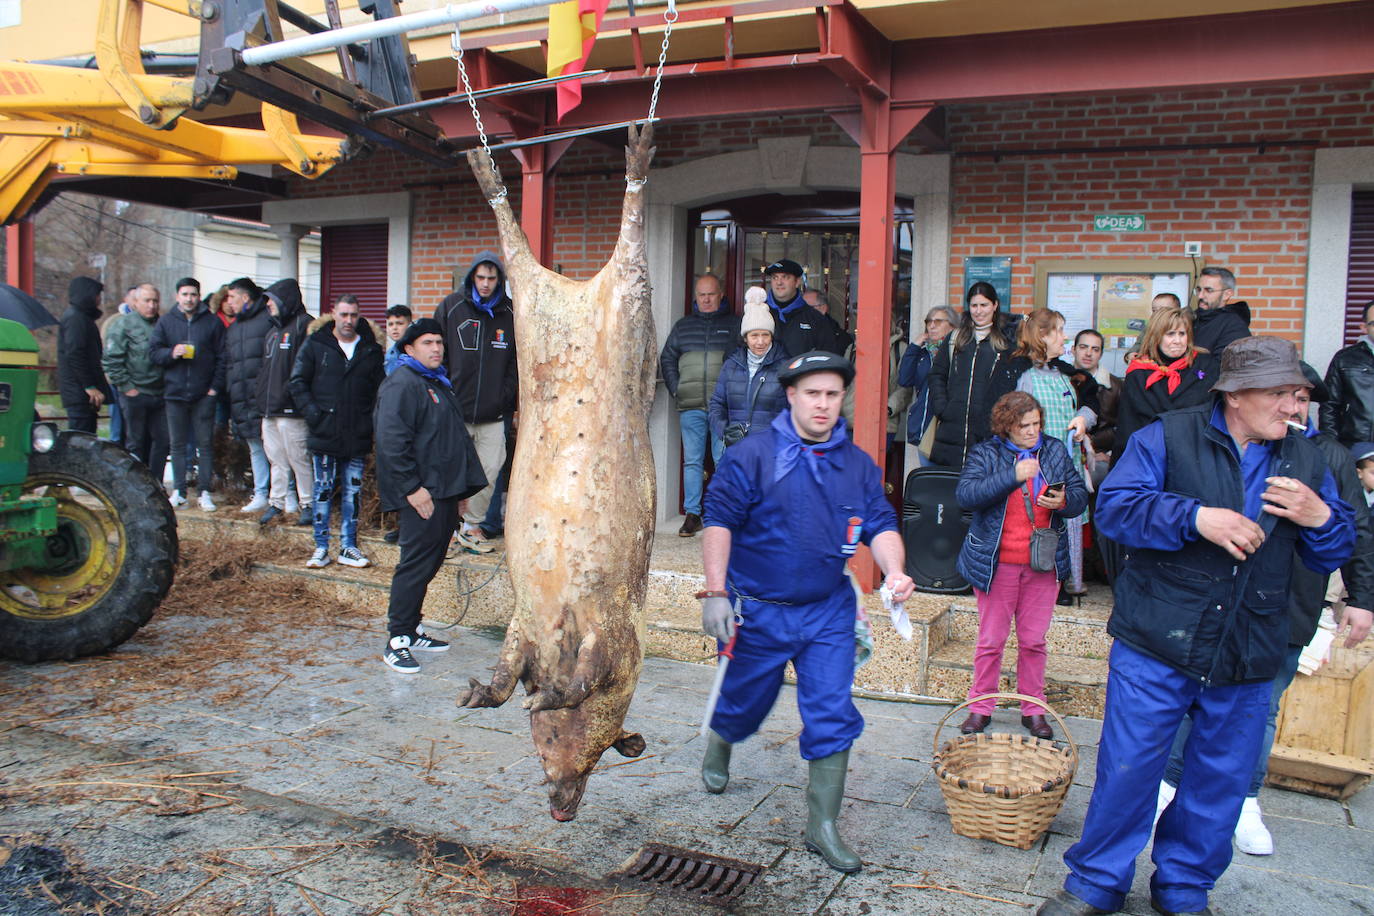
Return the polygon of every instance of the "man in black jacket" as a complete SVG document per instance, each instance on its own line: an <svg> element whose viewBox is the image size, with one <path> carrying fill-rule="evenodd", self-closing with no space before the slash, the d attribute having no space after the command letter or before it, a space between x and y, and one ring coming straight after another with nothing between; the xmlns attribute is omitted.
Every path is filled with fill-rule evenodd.
<svg viewBox="0 0 1374 916"><path fill-rule="evenodd" d="M393 575L388 612L388 638L382 661L402 675L420 671L411 651L447 651L448 644L425 633L421 625L422 607L429 582L440 568L463 502L488 485L476 451L464 423L460 406L445 371L442 327L433 319L421 319L413 323L397 343L402 351L399 367L381 384L374 413L377 481L382 510L400 512L400 558Z"/></svg>
<svg viewBox="0 0 1374 916"><path fill-rule="evenodd" d="M297 280L287 277L271 285L265 292L272 323L263 343L263 362L256 381L256 406L262 417L262 439L270 467L269 506L258 521L264 526L286 510L291 476L294 472L299 511L297 525L312 526L313 469L308 450L306 424L295 404L289 385L297 355L306 337L311 317L305 310Z"/></svg>
<svg viewBox="0 0 1374 916"><path fill-rule="evenodd" d="M1250 335L1251 312L1247 302L1235 300L1236 279L1232 271L1223 267L1205 267L1199 273L1198 284L1195 288L1196 310L1194 317L1194 345L1218 356L1233 341Z"/></svg>
<svg viewBox="0 0 1374 916"><path fill-rule="evenodd" d="M803 297L804 270L797 262L785 258L774 262L765 269L765 284L768 304L775 322L777 339L782 345L787 355L797 355L815 350L823 350L842 356L855 341L828 315L810 306Z"/></svg>
<svg viewBox="0 0 1374 916"><path fill-rule="evenodd" d="M58 369L60 397L68 418L68 427L73 430L93 434L97 432L98 414L107 397L108 389L102 367L102 341L96 321L100 316L100 296L104 285L93 278L78 276L70 281L68 294L69 306L60 319L58 346Z"/></svg>
<svg viewBox="0 0 1374 916"><path fill-rule="evenodd" d="M1374 440L1374 335L1374 301L1370 301L1364 308L1363 319L1364 334L1353 344L1338 351L1331 360L1325 378L1330 397L1320 408L1320 427L1333 434L1348 448L1359 442Z"/></svg>
<svg viewBox="0 0 1374 916"><path fill-rule="evenodd" d="M506 278L501 260L495 252L487 251L476 255L459 290L444 299L433 315L442 328L449 377L487 480L495 482L506 457L505 417L515 412L518 400L518 376L512 304L505 292ZM492 533L482 528L493 492L488 488L470 498L458 536L460 544L469 552L486 553L492 548L483 543Z"/></svg>
<svg viewBox="0 0 1374 916"><path fill-rule="evenodd" d="M188 277L176 282L176 307L160 318L152 333L148 353L152 362L164 368L164 398L169 432L174 491L171 498L172 505L178 508L185 505L188 486L187 441L196 442L200 509L207 511L216 510L210 494L213 477L212 452L213 427L217 393L225 388L224 325L201 301L199 281Z"/></svg>
<svg viewBox="0 0 1374 916"><path fill-rule="evenodd" d="M262 292L251 278L243 277L230 282L224 304L237 317L225 332L226 382L234 433L249 446L255 497L240 510L247 513L264 511L269 505L270 467L262 441L262 417L257 407L256 389L257 377L263 362L264 340L271 327L271 316Z"/></svg>
<svg viewBox="0 0 1374 916"><path fill-rule="evenodd" d="M367 567L371 562L358 548L356 536L360 494L366 457L372 449L373 429L372 413L379 385L384 377L384 353L371 325L360 316L357 298L344 294L333 309L333 320L320 319L310 325L310 334L298 356L290 380L291 394L309 429L307 443L313 458L313 514L315 549L306 566L319 569L329 564L330 505L336 491L340 492L341 528L339 563L353 567Z"/></svg>
<svg viewBox="0 0 1374 916"><path fill-rule="evenodd" d="M714 462L721 461L724 442L709 435L708 406L726 355L738 347L741 318L732 314L729 304L724 298L719 278L712 274L704 274L696 279L693 312L675 323L664 345L660 358L660 371L669 393L675 400L679 414L683 460L683 497L684 521L678 533L683 537L692 537L702 528L703 468L707 445L710 440Z"/></svg>

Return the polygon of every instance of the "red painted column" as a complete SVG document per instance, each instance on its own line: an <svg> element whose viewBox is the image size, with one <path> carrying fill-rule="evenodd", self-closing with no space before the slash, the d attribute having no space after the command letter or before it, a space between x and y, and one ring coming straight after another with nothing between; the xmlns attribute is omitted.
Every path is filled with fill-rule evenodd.
<svg viewBox="0 0 1374 916"><path fill-rule="evenodd" d="M546 163L548 158L546 149L542 144L518 150L517 154L522 166L521 207L520 220L535 259L544 266L548 266L551 253L551 229L553 205L553 177Z"/></svg>
<svg viewBox="0 0 1374 916"><path fill-rule="evenodd" d="M889 102L864 95L860 147L861 155L858 271L857 276L859 301L856 335L856 366L853 439L882 470L886 464L887 395L889 371L887 350L893 303L893 210L895 202L895 173ZM854 560L853 568L864 590L874 589L881 581L881 573L866 551Z"/></svg>
<svg viewBox="0 0 1374 916"><path fill-rule="evenodd" d="M6 282L32 295L34 291L35 273L34 240L34 227L31 219L26 218L6 226Z"/></svg>

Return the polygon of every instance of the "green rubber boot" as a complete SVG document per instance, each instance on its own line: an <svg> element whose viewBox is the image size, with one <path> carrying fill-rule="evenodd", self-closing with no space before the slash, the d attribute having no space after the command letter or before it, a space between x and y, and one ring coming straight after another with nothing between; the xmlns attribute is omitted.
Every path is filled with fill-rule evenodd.
<svg viewBox="0 0 1374 916"><path fill-rule="evenodd" d="M728 768L733 744L727 742L712 730L709 734L701 769L702 779L707 791L713 794L721 794L725 789L729 780Z"/></svg>
<svg viewBox="0 0 1374 916"><path fill-rule="evenodd" d="M819 759L810 761L807 797L808 803L808 822L805 834L805 845L807 849L822 856L831 867L845 873L855 873L861 870L861 860L844 842L839 835L835 824L843 799L849 751L847 750Z"/></svg>

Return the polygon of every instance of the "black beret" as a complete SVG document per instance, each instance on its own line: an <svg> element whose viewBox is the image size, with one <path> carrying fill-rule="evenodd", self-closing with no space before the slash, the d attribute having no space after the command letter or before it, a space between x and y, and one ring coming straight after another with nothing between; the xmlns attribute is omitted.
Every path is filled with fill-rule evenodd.
<svg viewBox="0 0 1374 916"><path fill-rule="evenodd" d="M847 387L853 381L855 370L850 361L839 355L824 351L810 351L787 361L778 373L778 380L785 386L790 385L803 376L814 372L825 371L839 373Z"/></svg>
<svg viewBox="0 0 1374 916"><path fill-rule="evenodd" d="M420 337L429 334L434 334L442 336L442 328L438 321L432 318L421 318L410 324L397 343L398 348L403 352Z"/></svg>

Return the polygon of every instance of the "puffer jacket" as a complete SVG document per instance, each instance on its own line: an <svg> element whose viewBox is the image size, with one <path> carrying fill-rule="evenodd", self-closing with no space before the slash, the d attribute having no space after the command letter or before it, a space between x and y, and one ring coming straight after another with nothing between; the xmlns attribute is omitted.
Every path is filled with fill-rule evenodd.
<svg viewBox="0 0 1374 916"><path fill-rule="evenodd" d="M930 416L939 420L930 461L937 465L957 468L962 466L971 447L991 435L989 424L992 404L989 394L993 374L997 367L999 353L988 338L978 343L971 342L956 353L952 347L957 331L950 334L936 352L928 379Z"/></svg>
<svg viewBox="0 0 1374 916"><path fill-rule="evenodd" d="M257 378L263 363L264 341L273 324L265 296L260 295L247 305L225 332L226 383L235 430L238 436L245 439L261 438L261 414L257 406Z"/></svg>
<svg viewBox="0 0 1374 916"><path fill-rule="evenodd" d="M263 363L256 381L256 398L258 411L262 417L299 417L289 386L290 379L298 353L306 338L311 316L305 311L297 281L288 277L273 284L264 293L275 298L278 303L278 314L272 318L272 327L264 338Z"/></svg>
<svg viewBox="0 0 1374 916"><path fill-rule="evenodd" d="M152 362L164 368L164 398L171 401L194 402L206 396L209 391L223 392L225 379L224 338L225 328L203 301L189 317L177 306L161 316L153 330L149 345L149 355ZM176 344L192 344L196 354L190 359L172 357Z"/></svg>
<svg viewBox="0 0 1374 916"><path fill-rule="evenodd" d="M702 313L693 302L693 313L678 320L670 332L660 355L660 372L670 395L674 396L678 411L706 410L726 357L737 345L741 318L731 312L728 300L723 299L714 312Z"/></svg>
<svg viewBox="0 0 1374 916"><path fill-rule="evenodd" d="M1338 351L1330 362L1325 378L1330 397L1320 408L1320 427L1335 434L1339 441L1348 448L1356 443L1374 440L1374 353L1367 337L1363 337L1355 343Z"/></svg>
<svg viewBox="0 0 1374 916"><path fill-rule="evenodd" d="M60 318L58 345L58 369L60 396L63 404L88 404L87 388L94 388L103 392L107 390L102 364L102 349L101 336L95 320L100 317L100 295L104 285L92 278L77 276L69 284L69 307Z"/></svg>
<svg viewBox="0 0 1374 916"><path fill-rule="evenodd" d="M765 355L762 363L751 382L748 371L747 348L739 346L725 361L710 400L709 423L713 436L721 438L727 425L734 422L747 422L751 429L762 429L786 407L786 395L776 376L787 355L780 344L775 343Z"/></svg>
<svg viewBox="0 0 1374 916"><path fill-rule="evenodd" d="M135 312L118 315L107 328L105 348L102 362L105 372L114 388L120 394L136 388L141 395L161 398L164 390L164 371L152 362L149 352L149 344L158 319L147 319Z"/></svg>
<svg viewBox="0 0 1374 916"><path fill-rule="evenodd" d="M999 560L1001 540L1009 496L1019 487L1015 471L1017 453L1008 447L1000 437L993 436L970 449L956 488L956 499L960 506L974 512L967 536L961 548L957 563L958 572L974 587L985 592L989 591ZM1069 547L1063 520L1081 515L1087 504L1087 490L1064 444L1053 436L1042 436L1038 457L1041 465L1041 475L1046 482L1065 481L1065 505L1051 514L1051 526L1060 533L1056 551L1056 577L1062 582L1070 577Z"/></svg>
<svg viewBox="0 0 1374 916"><path fill-rule="evenodd" d="M352 359L347 359L334 333L335 320L321 318L311 323L308 329L310 333L297 358L290 380L293 401L306 420L309 429L307 446L314 453L342 458L365 457L373 448L373 410L378 389L385 376L381 336L366 319L360 318L357 327L358 338Z"/></svg>

